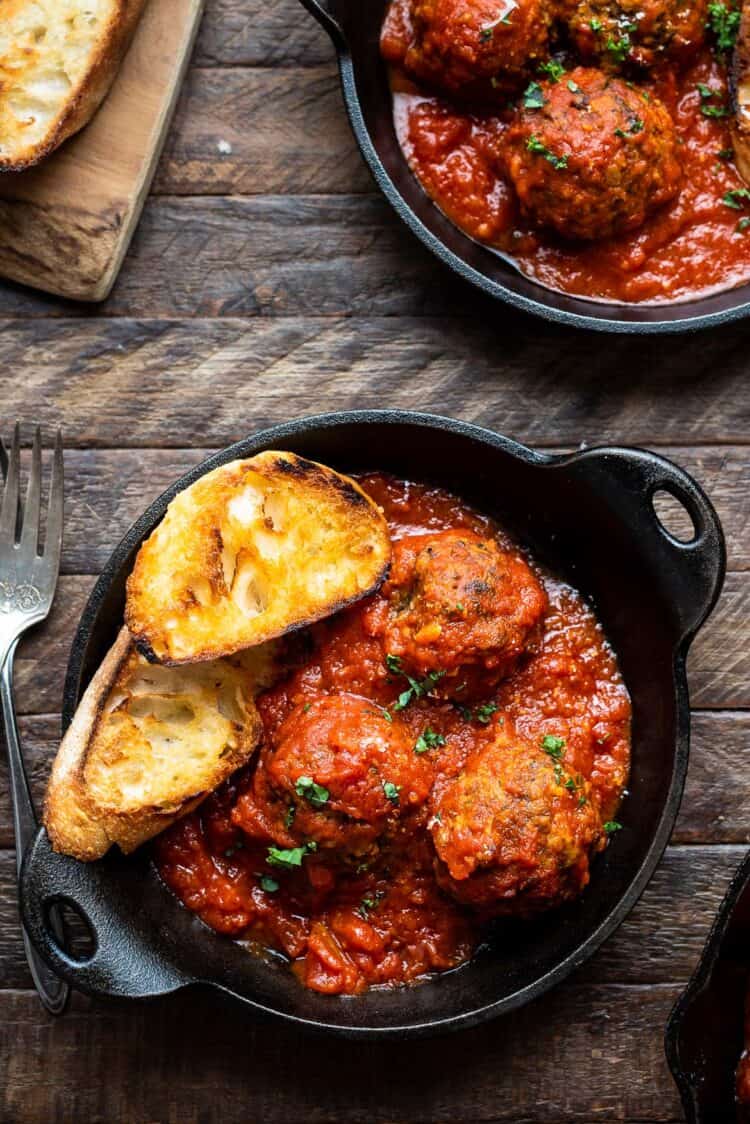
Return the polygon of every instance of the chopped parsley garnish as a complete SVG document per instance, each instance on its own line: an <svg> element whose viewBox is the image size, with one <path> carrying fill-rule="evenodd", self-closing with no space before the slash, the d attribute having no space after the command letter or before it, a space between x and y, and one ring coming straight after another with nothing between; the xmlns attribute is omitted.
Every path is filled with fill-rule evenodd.
<svg viewBox="0 0 750 1124"><path fill-rule="evenodd" d="M480 30L479 37L479 42L484 43L489 42L493 37L494 30L494 26L486 26Z"/></svg>
<svg viewBox="0 0 750 1124"><path fill-rule="evenodd" d="M528 138L526 147L528 151L542 156L557 170L562 170L567 167L568 159L567 155L563 156L558 156L552 152L533 134Z"/></svg>
<svg viewBox="0 0 750 1124"><path fill-rule="evenodd" d="M564 753L565 743L565 739L554 735L546 735L542 738L541 745L542 749L550 756L556 759L561 759Z"/></svg>
<svg viewBox="0 0 750 1124"><path fill-rule="evenodd" d="M538 72L546 75L552 84L556 83L565 72L565 68L558 60L551 59L538 65Z"/></svg>
<svg viewBox="0 0 750 1124"><path fill-rule="evenodd" d="M379 890L373 894L364 896L361 900L359 907L355 911L364 920L368 920L369 913L375 910L385 895L385 891Z"/></svg>
<svg viewBox="0 0 750 1124"><path fill-rule="evenodd" d="M589 25L591 30L595 33L599 33L602 29L602 25L601 21L597 18L592 18Z"/></svg>
<svg viewBox="0 0 750 1124"><path fill-rule="evenodd" d="M260 885L263 890L268 893L275 893L279 888L279 883L274 879L267 875L263 875L260 879Z"/></svg>
<svg viewBox="0 0 750 1124"><path fill-rule="evenodd" d="M750 216L746 216L739 220L736 226L736 230L738 233L742 233L746 231L750 225Z"/></svg>
<svg viewBox="0 0 750 1124"><path fill-rule="evenodd" d="M405 709L413 700L421 698L429 694L446 673L445 671L433 671L420 681L415 680L402 670L400 657L387 655L386 662L389 671L403 676L409 682L409 688L400 694L392 709L397 712Z"/></svg>
<svg viewBox="0 0 750 1124"><path fill-rule="evenodd" d="M305 798L313 807L318 808L324 807L329 800L330 794L328 789L316 783L312 777L306 776L302 776L297 779L295 786L295 790L298 796Z"/></svg>
<svg viewBox="0 0 750 1124"><path fill-rule="evenodd" d="M718 151L716 155L719 160L728 161L732 160L734 156L734 150L731 148L726 148Z"/></svg>
<svg viewBox="0 0 750 1124"><path fill-rule="evenodd" d="M700 106L702 115L708 118L723 118L729 115L730 111L728 107L724 105L704 105L706 104Z"/></svg>
<svg viewBox="0 0 750 1124"><path fill-rule="evenodd" d="M742 13L737 9L728 7L722 0L715 0L708 5L708 15L707 26L716 38L716 46L719 51L726 52L733 50L738 33Z"/></svg>
<svg viewBox="0 0 750 1124"><path fill-rule="evenodd" d="M490 702L476 706L473 717L476 721L483 725L488 725L492 717L499 709L498 705Z"/></svg>
<svg viewBox="0 0 750 1124"><path fill-rule="evenodd" d="M587 799L585 795L579 795L578 806L580 808L584 807L588 803Z"/></svg>
<svg viewBox="0 0 750 1124"><path fill-rule="evenodd" d="M567 82L567 86L568 90L572 93L580 93L580 88L573 79L569 79Z"/></svg>
<svg viewBox="0 0 750 1124"><path fill-rule="evenodd" d="M527 87L523 95L523 104L525 109L540 109L544 107L545 103L544 95L540 84L533 80Z"/></svg>
<svg viewBox="0 0 750 1124"><path fill-rule="evenodd" d="M697 88L702 99L709 100L716 94L720 94L720 90L716 90L703 83L697 83Z"/></svg>
<svg viewBox="0 0 750 1124"><path fill-rule="evenodd" d="M630 119L627 133L619 127L615 129L615 136L626 138L629 135L635 135L644 130L644 123L642 119L635 117Z"/></svg>
<svg viewBox="0 0 750 1124"><path fill-rule="evenodd" d="M296 814L296 805L292 804L288 807L284 819L284 825L286 829L290 828Z"/></svg>
<svg viewBox="0 0 750 1124"><path fill-rule="evenodd" d="M384 781L382 785L383 791L386 797L391 803L395 804L399 803L400 786L390 781Z"/></svg>
<svg viewBox="0 0 750 1124"><path fill-rule="evenodd" d="M308 702L304 704L303 709L303 713L308 713L311 708L312 703Z"/></svg>
<svg viewBox="0 0 750 1124"><path fill-rule="evenodd" d="M430 749L444 746L447 743L445 737L429 728L427 728L418 738L415 744L414 749L415 753L419 755L423 754Z"/></svg>
<svg viewBox="0 0 750 1124"><path fill-rule="evenodd" d="M741 210L744 203L750 201L750 189L746 188L740 188L727 191L721 200L726 206L736 210Z"/></svg>
<svg viewBox="0 0 750 1124"><path fill-rule="evenodd" d="M622 829L622 824L616 821L608 821L603 824L604 831L608 834L611 834Z"/></svg>
<svg viewBox="0 0 750 1124"><path fill-rule="evenodd" d="M619 63L624 62L628 55L632 46L629 34L626 31L618 41L610 37L605 44L605 48L613 57Z"/></svg>
<svg viewBox="0 0 750 1124"><path fill-rule="evenodd" d="M269 865L285 869L301 868L304 856L317 850L317 843L312 841L301 846L290 849L281 849L271 846L267 850L266 861Z"/></svg>

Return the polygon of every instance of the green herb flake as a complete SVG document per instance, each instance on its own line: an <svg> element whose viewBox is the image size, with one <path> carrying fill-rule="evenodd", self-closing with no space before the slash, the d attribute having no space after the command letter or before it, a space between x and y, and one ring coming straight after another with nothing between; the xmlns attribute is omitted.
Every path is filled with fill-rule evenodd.
<svg viewBox="0 0 750 1124"><path fill-rule="evenodd" d="M538 70L539 73L546 75L550 82L554 84L558 82L560 78L565 72L565 67L558 61L553 58L539 65Z"/></svg>
<svg viewBox="0 0 750 1124"><path fill-rule="evenodd" d="M561 759L564 753L566 743L564 738L553 735L546 735L542 738L541 745L542 749L550 756L556 759Z"/></svg>
<svg viewBox="0 0 750 1124"><path fill-rule="evenodd" d="M274 879L267 875L262 875L260 879L260 885L263 891L267 893L274 893L278 891L279 887L279 883Z"/></svg>
<svg viewBox="0 0 750 1124"><path fill-rule="evenodd" d="M323 808L329 799L330 793L328 789L316 783L312 777L306 776L302 776L297 779L295 786L295 790L297 795L304 798L315 808Z"/></svg>
<svg viewBox="0 0 750 1124"><path fill-rule="evenodd" d="M445 671L432 671L421 681L415 680L401 670L401 673L409 683L409 688L400 694L396 702L393 706L393 711L400 711L406 708L412 701L426 696L433 690L446 673Z"/></svg>
<svg viewBox="0 0 750 1124"><path fill-rule="evenodd" d="M384 781L382 784L383 791L387 799L393 804L398 805L399 803L401 786L389 781Z"/></svg>
<svg viewBox="0 0 750 1124"><path fill-rule="evenodd" d="M552 152L533 134L527 140L527 150L531 152L542 156L557 170L562 170L566 168L568 163L568 155L558 156Z"/></svg>
<svg viewBox="0 0 750 1124"><path fill-rule="evenodd" d="M372 894L364 896L361 901L355 912L364 920L368 920L370 913L376 909L385 895L385 891L380 890Z"/></svg>
<svg viewBox="0 0 750 1124"><path fill-rule="evenodd" d="M575 94L580 92L580 88L573 79L569 79L567 82L567 87L570 92Z"/></svg>
<svg viewBox="0 0 750 1124"><path fill-rule="evenodd" d="M612 834L622 829L622 824L616 821L608 821L603 824L604 831L608 834Z"/></svg>
<svg viewBox="0 0 750 1124"><path fill-rule="evenodd" d="M387 654L385 660L388 671L394 674L402 674L401 657L397 655Z"/></svg>
<svg viewBox="0 0 750 1124"><path fill-rule="evenodd" d="M726 206L736 210L741 210L744 202L750 201L750 189L746 188L740 188L727 191L721 200Z"/></svg>
<svg viewBox="0 0 750 1124"><path fill-rule="evenodd" d="M745 216L739 220L736 226L736 231L739 233L744 233L750 226L750 216Z"/></svg>
<svg viewBox="0 0 750 1124"><path fill-rule="evenodd" d="M702 99L709 100L713 98L715 94L718 95L721 91L713 89L704 83L697 83L697 88Z"/></svg>
<svg viewBox="0 0 750 1124"><path fill-rule="evenodd" d="M731 148L726 148L718 151L716 155L719 160L726 161L731 161L734 157L734 150Z"/></svg>
<svg viewBox="0 0 750 1124"><path fill-rule="evenodd" d="M715 0L708 5L708 19L706 25L715 37L717 49L721 52L730 52L734 47L740 25L741 15L740 10L729 6L721 0Z"/></svg>
<svg viewBox="0 0 750 1124"><path fill-rule="evenodd" d="M581 794L578 800L578 808L582 808L588 803L587 799L585 795Z"/></svg>
<svg viewBox="0 0 750 1124"><path fill-rule="evenodd" d="M494 26L487 26L480 29L479 38L480 43L486 43L492 40L494 32Z"/></svg>
<svg viewBox="0 0 750 1124"><path fill-rule="evenodd" d="M602 27L602 22L597 18L592 18L589 25L592 31L597 34L601 31Z"/></svg>
<svg viewBox="0 0 750 1124"><path fill-rule="evenodd" d="M303 709L303 713L308 713L311 708L312 703L308 702L304 704Z"/></svg>
<svg viewBox="0 0 750 1124"><path fill-rule="evenodd" d="M287 830L290 828L294 820L296 813L296 805L291 804L287 809L284 819L284 825Z"/></svg>
<svg viewBox="0 0 750 1124"><path fill-rule="evenodd" d="M285 869L300 868L306 855L317 850L317 843L313 841L301 846L290 849L280 849L272 846L268 848L266 861L269 865Z"/></svg>
<svg viewBox="0 0 750 1124"><path fill-rule="evenodd" d="M443 747L446 743L445 737L429 728L427 728L418 738L415 744L414 749L415 753L419 755L423 754L432 748Z"/></svg>
<svg viewBox="0 0 750 1124"><path fill-rule="evenodd" d="M728 107L724 105L703 104L700 108L702 115L708 118L714 118L719 119L729 116L730 111Z"/></svg>
<svg viewBox="0 0 750 1124"><path fill-rule="evenodd" d="M545 100L541 85L537 81L532 81L527 87L523 95L523 102L524 108L533 110L543 108L545 104Z"/></svg>
<svg viewBox="0 0 750 1124"><path fill-rule="evenodd" d="M476 707L473 716L476 721L483 725L488 725L493 715L497 712L499 708L497 704L491 702L482 704Z"/></svg>

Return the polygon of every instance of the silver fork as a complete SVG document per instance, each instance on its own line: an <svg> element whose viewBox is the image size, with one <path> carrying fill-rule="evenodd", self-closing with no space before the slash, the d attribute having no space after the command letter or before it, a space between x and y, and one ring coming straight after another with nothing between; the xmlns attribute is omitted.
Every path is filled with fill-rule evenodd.
<svg viewBox="0 0 750 1124"><path fill-rule="evenodd" d="M47 511L43 550L39 551L42 468L40 428L35 431L25 504L20 502L20 431L16 423L10 457L0 441L0 454L5 480L0 517L0 694L9 768L18 873L26 849L36 833L38 826L20 748L13 698L13 665L17 643L24 632L47 617L53 600L59 571L63 523L63 462L61 433L57 432ZM39 956L23 931L27 959L33 980L42 1003L52 1014L62 1014L68 998L69 986L56 976ZM57 917L55 927L60 938L63 934Z"/></svg>

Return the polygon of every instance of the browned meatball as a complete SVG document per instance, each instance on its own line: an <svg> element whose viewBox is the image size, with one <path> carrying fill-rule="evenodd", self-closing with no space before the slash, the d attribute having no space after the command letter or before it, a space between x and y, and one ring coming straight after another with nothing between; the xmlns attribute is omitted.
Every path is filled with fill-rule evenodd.
<svg viewBox="0 0 750 1124"><path fill-rule="evenodd" d="M675 130L669 113L661 102L619 79L594 69L576 68L564 81L542 83L535 99L539 107L521 106L506 136L507 169L525 214L540 226L552 228L565 238L591 240L604 238L638 228L648 215L678 194L682 176Z"/></svg>
<svg viewBox="0 0 750 1124"><path fill-rule="evenodd" d="M522 740L507 723L498 725L494 741L478 751L436 799L431 829L438 858L436 868L439 884L455 898L490 915L530 915L558 905L577 896L589 881L590 854L604 846L606 838L590 786L584 779L565 770L564 747L558 747L556 757Z"/></svg>
<svg viewBox="0 0 750 1124"><path fill-rule="evenodd" d="M547 605L546 593L522 557L501 549L493 539L483 539L471 532L449 531L417 541L404 540L396 545L390 587L391 607L383 635L387 653L400 658L406 671L420 676L435 671L447 672L444 688L472 667L482 671L484 687L508 673L528 646L536 639Z"/></svg>
<svg viewBox="0 0 750 1124"><path fill-rule="evenodd" d="M414 0L412 7L414 38L404 61L407 70L417 77L455 96L496 98L519 87L533 70L539 60L546 57L550 23L548 0Z"/></svg>
<svg viewBox="0 0 750 1124"><path fill-rule="evenodd" d="M312 841L320 848L337 852L341 858L362 858L394 824L401 814L425 802L431 783L430 765L414 752L413 740L399 722L376 704L347 693L321 696L295 708L281 725L272 744L264 748L249 792L240 798L231 818L251 836L270 839L287 848Z"/></svg>
<svg viewBox="0 0 750 1124"><path fill-rule="evenodd" d="M598 60L606 69L618 69L628 63L648 67L665 57L679 62L689 59L704 42L709 0L598 0L582 0L571 5L568 23L571 36L580 53L586 58Z"/></svg>

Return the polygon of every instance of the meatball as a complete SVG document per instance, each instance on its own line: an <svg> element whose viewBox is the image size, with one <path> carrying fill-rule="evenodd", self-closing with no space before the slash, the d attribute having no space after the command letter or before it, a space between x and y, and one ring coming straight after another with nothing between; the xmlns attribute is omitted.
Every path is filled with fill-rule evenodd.
<svg viewBox="0 0 750 1124"><path fill-rule="evenodd" d="M407 671L420 676L438 671L448 674L444 687L472 667L484 672L484 687L510 672L523 652L536 640L547 605L546 592L521 556L501 549L496 542L467 531L449 531L421 540L415 557L415 545L407 539L396 545L391 580L391 605L384 632L384 642L389 655L399 657Z"/></svg>
<svg viewBox="0 0 750 1124"><path fill-rule="evenodd" d="M597 59L605 68L616 69L627 63L648 67L665 58L684 62L704 43L709 0L589 0L583 0L570 8L568 24L571 37L580 53L587 59Z"/></svg>
<svg viewBox="0 0 750 1124"><path fill-rule="evenodd" d="M415 754L413 740L399 721L375 704L357 696L346 693L320 696L295 708L280 726L272 744L264 747L250 791L240 798L231 818L245 832L289 848L314 841L318 848L337 853L343 859L361 859L371 852L381 837L394 829L400 816L425 802L430 788L430 765Z"/></svg>
<svg viewBox="0 0 750 1124"><path fill-rule="evenodd" d="M413 75L454 96L498 98L520 87L541 59L546 58L550 24L548 0L414 0L412 7L414 37L404 59L405 68Z"/></svg>
<svg viewBox="0 0 750 1124"><path fill-rule="evenodd" d="M601 239L638 228L652 212L678 194L682 174L675 128L664 104L619 79L594 69L576 68L564 82L540 84L539 108L521 107L507 133L506 165L524 213L539 226L552 228L565 238L585 240Z"/></svg>
<svg viewBox="0 0 750 1124"><path fill-rule="evenodd" d="M590 854L606 845L599 809L587 780L565 769L564 753L555 739L556 757L522 740L507 722L497 725L494 740L474 753L463 769L436 798L431 830L437 855L436 872L440 886L460 902L481 909L486 915L532 915L576 897L589 881Z"/></svg>

